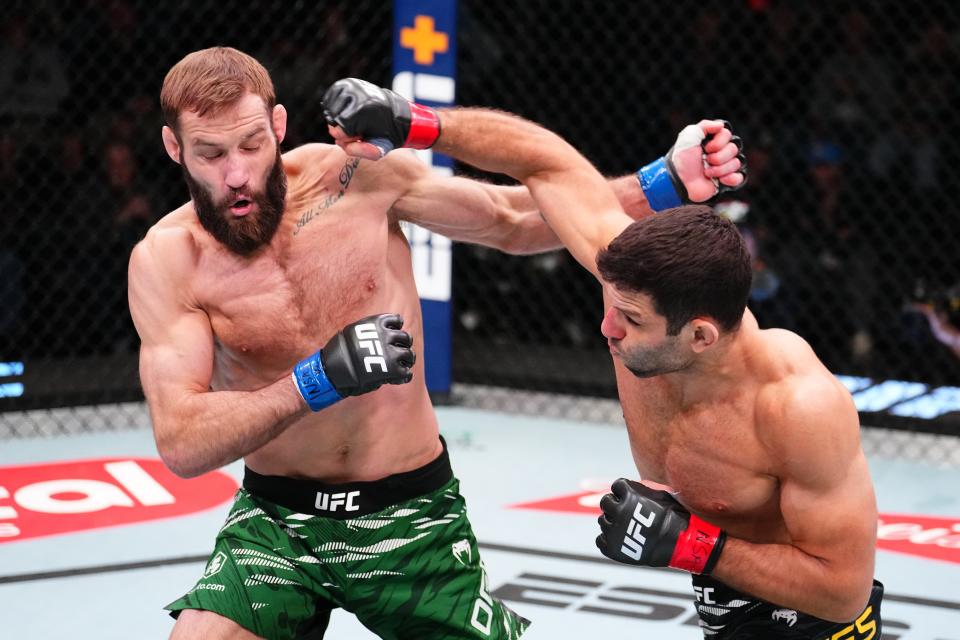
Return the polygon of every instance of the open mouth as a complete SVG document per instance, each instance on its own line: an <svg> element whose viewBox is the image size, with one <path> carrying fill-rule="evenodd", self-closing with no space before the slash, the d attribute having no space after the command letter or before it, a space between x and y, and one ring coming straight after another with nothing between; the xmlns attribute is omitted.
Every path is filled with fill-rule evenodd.
<svg viewBox="0 0 960 640"><path fill-rule="evenodd" d="M232 213L237 216L243 216L249 213L252 209L253 204L251 200L242 198L234 202L229 208Z"/></svg>

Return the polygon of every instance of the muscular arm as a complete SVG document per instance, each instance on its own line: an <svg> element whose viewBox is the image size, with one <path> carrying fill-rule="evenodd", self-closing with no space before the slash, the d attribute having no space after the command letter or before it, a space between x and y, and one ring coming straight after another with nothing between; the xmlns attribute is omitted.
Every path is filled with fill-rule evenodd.
<svg viewBox="0 0 960 640"><path fill-rule="evenodd" d="M192 477L220 467L257 449L281 433L297 417L308 411L289 375L256 391L210 391L214 341L208 317L189 297L188 277L194 260L193 240L187 232L180 229L153 230L133 251L129 266L129 299L131 314L141 339L140 366L141 381L151 414L158 451L167 466L180 477Z"/></svg>
<svg viewBox="0 0 960 640"><path fill-rule="evenodd" d="M457 241L486 245L512 254L528 254L562 248L561 241L545 221L535 201L525 186L498 186L471 179L438 176L408 152L396 151L383 160L403 182L404 193L392 209L401 218ZM606 180L621 204L635 220L652 213L635 175Z"/></svg>
<svg viewBox="0 0 960 640"><path fill-rule="evenodd" d="M437 151L451 155L483 170L510 175L524 184L552 229L580 263L596 275L595 258L598 250L604 247L631 222L608 184L595 168L572 147L557 135L521 118L486 109L458 109L441 112L442 133L435 146Z"/></svg>
<svg viewBox="0 0 960 640"><path fill-rule="evenodd" d="M868 599L873 577L877 518L876 504L867 464L859 444L859 425L855 408L846 393L824 382L815 382L795 391L782 405L781 414L772 430L772 450L784 469L781 481L780 508L791 540L790 544L757 544L729 536L712 575L733 587L774 603L829 620L849 621L862 611Z"/></svg>
<svg viewBox="0 0 960 640"><path fill-rule="evenodd" d="M324 112L333 138L348 154L377 161L396 148L437 149L487 171L507 174L524 183L537 207L562 242L587 269L596 274L595 255L631 221L623 207L638 217L654 206L659 209L677 206L686 200L703 202L723 190L739 188L747 178L738 140L723 121L705 121L684 128L668 155L642 168L637 175L642 187L624 177L613 182L616 195L589 163L560 137L534 124L502 112L480 109L436 110L413 103L395 93L355 78L344 78L332 84L324 94ZM537 251L555 246L552 237L530 217L532 204L518 192L499 192L463 180L448 188L425 181L409 180L414 186L395 208L402 217L455 238L499 246L519 234L504 228L512 226L529 236L516 251ZM473 210L487 215L472 221L463 213ZM471 204L470 209L459 204L459 199Z"/></svg>

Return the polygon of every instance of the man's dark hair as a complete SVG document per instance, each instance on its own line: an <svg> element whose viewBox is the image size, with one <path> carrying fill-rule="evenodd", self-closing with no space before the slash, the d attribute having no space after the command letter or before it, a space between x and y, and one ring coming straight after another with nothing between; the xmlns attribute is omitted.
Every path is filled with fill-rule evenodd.
<svg viewBox="0 0 960 640"><path fill-rule="evenodd" d="M668 335L677 335L684 325L695 317L704 316L715 319L723 331L732 331L738 328L746 306L752 278L751 256L739 232L732 222L714 213L710 206L694 205L670 209L634 222L598 253L597 264L603 280L622 290L650 295L657 313L666 317Z"/></svg>

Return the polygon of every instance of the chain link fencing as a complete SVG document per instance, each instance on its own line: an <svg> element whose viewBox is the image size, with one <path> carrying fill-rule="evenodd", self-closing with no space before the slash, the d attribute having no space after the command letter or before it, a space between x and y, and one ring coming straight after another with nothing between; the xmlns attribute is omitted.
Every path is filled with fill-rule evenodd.
<svg viewBox="0 0 960 640"><path fill-rule="evenodd" d="M957 151L960 62L960 8L946 1L806 3L764 0L659 2L558 0L461 0L458 6L458 103L512 110L562 134L609 176L627 174L664 153L682 126L705 117L728 119L744 139L750 170L750 186L717 204L718 211L736 219L753 252L755 276L750 305L762 325L792 329L807 339L827 365L857 390L884 397L861 408L866 424L960 433L960 338L960 279ZM5 5L0 50L0 273L0 438L144 425L136 362L137 339L126 308L125 269L129 251L152 223L187 198L180 174L160 145L159 90L166 70L187 52L212 45L235 45L266 65L291 116L285 149L326 136L319 100L329 82L348 75L390 85L392 3L374 0L275 3L197 0L188 4L121 0L14 2ZM575 419L617 422L614 379L599 325L602 311L599 286L564 251L519 258L468 245L454 245L453 400L470 406L555 415ZM877 438L878 448L904 449L894 438Z"/></svg>

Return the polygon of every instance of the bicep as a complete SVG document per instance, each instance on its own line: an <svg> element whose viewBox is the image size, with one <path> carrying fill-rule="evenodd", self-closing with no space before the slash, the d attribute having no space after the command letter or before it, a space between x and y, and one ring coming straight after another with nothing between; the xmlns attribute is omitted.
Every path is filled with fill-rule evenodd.
<svg viewBox="0 0 960 640"><path fill-rule="evenodd" d="M140 359L140 379L156 426L164 424L164 419L174 411L178 400L190 394L209 390L213 366L213 336L208 317L204 312L185 303L175 278L161 266L151 253L139 245L132 254L129 271L129 299L131 315L141 340Z"/></svg>
<svg viewBox="0 0 960 640"><path fill-rule="evenodd" d="M855 460L848 463L849 469L832 482L812 481L805 479L786 479L781 486L780 504L783 520L794 545L806 553L835 566L862 563L873 552L872 540L876 527L876 509L871 490L858 480L854 469L866 463ZM864 517L871 513L875 517Z"/></svg>
<svg viewBox="0 0 960 640"><path fill-rule="evenodd" d="M785 421L780 448L786 457L785 475L781 480L781 509L786 527L797 546L811 555L841 566L856 562L868 562L872 556L876 527L876 504L867 463L859 444L859 424L855 410L841 393L826 384L817 383L797 393L785 403ZM811 397L818 398L817 402L808 402Z"/></svg>
<svg viewBox="0 0 960 640"><path fill-rule="evenodd" d="M140 355L140 374L145 396L153 409L163 412L171 410L177 399L187 394L209 391L213 365L213 343L212 332L205 314L190 311L173 320L172 324L156 332L151 338L142 340Z"/></svg>

